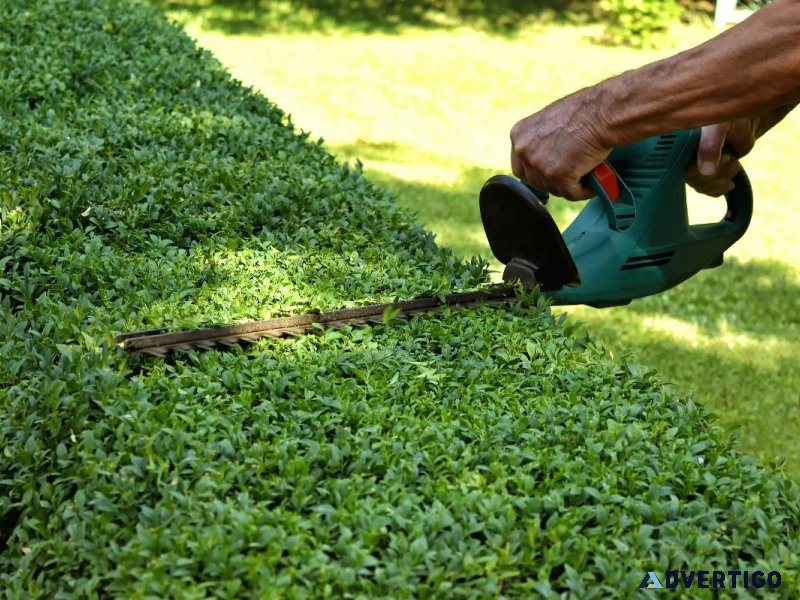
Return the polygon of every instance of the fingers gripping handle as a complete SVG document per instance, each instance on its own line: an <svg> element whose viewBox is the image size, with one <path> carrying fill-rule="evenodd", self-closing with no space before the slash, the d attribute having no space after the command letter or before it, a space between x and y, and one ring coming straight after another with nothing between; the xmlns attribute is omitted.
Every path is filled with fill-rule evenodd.
<svg viewBox="0 0 800 600"><path fill-rule="evenodd" d="M599 165L586 177L588 184L596 194L606 193L609 202L614 202L620 197L620 186L618 176L608 162L605 161ZM522 183L545 205L549 199L549 193L535 188L523 181Z"/></svg>
<svg viewBox="0 0 800 600"><path fill-rule="evenodd" d="M739 172L733 177L734 188L725 195L727 207L726 213L722 220L717 223L690 226L690 231L699 239L706 239L728 237L732 243L739 239L746 231L750 223L753 210L753 199L752 188L748 177L744 169L740 168ZM721 152L738 159L737 154L726 143Z"/></svg>
<svg viewBox="0 0 800 600"><path fill-rule="evenodd" d="M619 180L613 168L605 161L599 165L586 177L589 185L596 194L600 194L601 190L605 192L610 202L614 202L619 198L620 192ZM522 183L531 191L532 191L543 204L547 204L550 195L546 192L535 188L523 181Z"/></svg>

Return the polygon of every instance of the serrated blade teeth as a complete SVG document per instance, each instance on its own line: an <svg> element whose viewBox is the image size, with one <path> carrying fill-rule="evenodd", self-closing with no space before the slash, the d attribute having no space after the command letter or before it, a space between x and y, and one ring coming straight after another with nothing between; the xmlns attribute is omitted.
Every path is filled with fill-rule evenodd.
<svg viewBox="0 0 800 600"><path fill-rule="evenodd" d="M507 303L516 297L515 287L506 286L489 290L453 293L445 297L430 297L357 307L339 309L325 313L297 315L169 333L163 330L152 330L121 334L116 338L125 350L160 357L166 356L170 351L183 352L196 348L203 349L212 349L220 345L230 347L243 343L253 343L264 337L279 338L286 336L296 337L313 332L318 333L330 328L339 329L346 326L362 327L368 324L382 324L388 310L394 320L407 321L414 316L431 312L440 313L446 309L494 306Z"/></svg>
<svg viewBox="0 0 800 600"><path fill-rule="evenodd" d="M306 331L304 327L295 327L291 328L283 329L283 334L294 337L298 337Z"/></svg>

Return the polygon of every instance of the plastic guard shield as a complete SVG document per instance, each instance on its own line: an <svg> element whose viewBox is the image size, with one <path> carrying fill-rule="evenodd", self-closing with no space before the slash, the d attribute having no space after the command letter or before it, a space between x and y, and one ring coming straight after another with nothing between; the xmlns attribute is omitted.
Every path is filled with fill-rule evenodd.
<svg viewBox="0 0 800 600"><path fill-rule="evenodd" d="M530 269L543 290L556 290L566 285L574 286L580 283L578 270L556 224L542 203L530 189L518 180L506 175L498 175L489 179L481 189L479 201L482 221L491 250L499 261L509 266L506 270L506 277ZM529 284L522 276L523 283Z"/></svg>

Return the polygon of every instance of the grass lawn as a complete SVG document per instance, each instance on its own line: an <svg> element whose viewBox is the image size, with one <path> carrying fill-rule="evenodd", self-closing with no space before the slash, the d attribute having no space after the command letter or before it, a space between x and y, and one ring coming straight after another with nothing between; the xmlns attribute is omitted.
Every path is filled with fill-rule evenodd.
<svg viewBox="0 0 800 600"><path fill-rule="evenodd" d="M477 212L477 190L491 174L508 171L508 131L515 121L569 91L707 39L713 32L698 25L677 30L672 49L641 51L597 46L588 39L598 31L590 26L548 24L501 37L467 28L405 29L400 33L363 33L348 31L231 34L202 26L202 11L189 18L187 30L226 65L236 77L258 89L291 114L296 126L321 138L343 160L362 160L370 178L391 190L401 204L414 210L422 223L461 255L480 255L491 260ZM676 290L617 309L569 308L613 354L630 352L684 390L693 390L700 401L717 412L721 423L732 431L739 430L742 446L766 463L786 458L786 470L800 480L800 243L800 215L794 209L796 158L800 153L800 111L762 139L745 164L755 187L756 211L749 233L728 253L724 267L702 273ZM719 219L723 212L721 200L692 197L691 213L699 221ZM580 207L562 201L551 204L559 222L565 226Z"/></svg>

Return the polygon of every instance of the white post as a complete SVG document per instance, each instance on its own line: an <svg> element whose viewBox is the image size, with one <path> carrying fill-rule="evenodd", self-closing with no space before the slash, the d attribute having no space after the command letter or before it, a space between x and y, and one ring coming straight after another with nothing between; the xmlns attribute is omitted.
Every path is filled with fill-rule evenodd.
<svg viewBox="0 0 800 600"><path fill-rule="evenodd" d="M720 29L732 23L737 23L741 21L749 15L749 11L743 10L736 10L737 0L716 0L714 23L715 28Z"/></svg>

